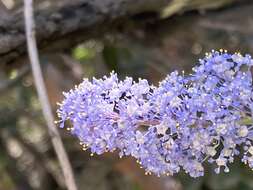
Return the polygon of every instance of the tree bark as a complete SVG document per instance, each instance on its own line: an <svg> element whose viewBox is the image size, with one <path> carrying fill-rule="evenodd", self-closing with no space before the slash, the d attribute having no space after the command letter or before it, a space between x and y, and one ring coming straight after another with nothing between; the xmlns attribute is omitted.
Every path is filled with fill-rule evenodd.
<svg viewBox="0 0 253 190"><path fill-rule="evenodd" d="M233 2L246 1L244 0L181 0L116 0L78 0L73 2L65 0L61 1L55 0L54 5L38 6L35 12L36 31L39 49L43 51L48 51L65 50L89 38L96 37L101 37L104 32L111 31L119 26L124 26L124 22L127 22L128 19L135 15L140 15L143 13L152 13L151 16L158 20L161 18L160 16L163 12L165 17L170 16L176 13L189 10L201 10L221 7ZM19 8L11 12L0 17L0 53L1 65L5 65L27 57L27 53L25 41L24 22L22 12Z"/></svg>

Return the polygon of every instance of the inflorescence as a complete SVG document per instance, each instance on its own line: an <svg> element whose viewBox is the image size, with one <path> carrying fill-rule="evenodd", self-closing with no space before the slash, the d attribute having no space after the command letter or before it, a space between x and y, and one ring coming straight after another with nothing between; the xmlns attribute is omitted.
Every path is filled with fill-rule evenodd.
<svg viewBox="0 0 253 190"><path fill-rule="evenodd" d="M90 80L86 79L78 86L64 94L65 98L57 111L62 128L67 120L71 122L71 133L80 139L83 150L90 149L91 153L101 154L105 152L117 151L120 157L125 156L133 156L141 166L146 170L146 174L154 173L158 176L165 174L170 175L177 173L182 169L192 177L204 176L204 170L203 163L208 162L214 164L216 174L221 171L229 172L229 164L233 162L235 156L241 156L242 162L253 168L253 106L252 69L253 61L250 55L243 56L239 53L231 54L221 51L212 51L203 59L199 59L199 65L193 68L193 73L188 76L181 75L176 71L168 75L157 87L150 85L147 80L141 79L137 82L128 76L121 82L113 71L108 77Z"/></svg>

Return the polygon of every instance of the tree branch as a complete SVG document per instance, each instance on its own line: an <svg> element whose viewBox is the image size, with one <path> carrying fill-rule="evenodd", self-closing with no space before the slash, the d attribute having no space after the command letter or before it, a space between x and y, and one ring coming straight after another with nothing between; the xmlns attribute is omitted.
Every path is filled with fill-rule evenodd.
<svg viewBox="0 0 253 190"><path fill-rule="evenodd" d="M24 0L24 12L25 20L26 36L27 42L30 61L32 67L32 71L35 81L35 83L44 116L47 123L48 129L52 142L54 148L63 171L66 183L68 190L77 190L73 173L68 157L63 145L61 138L57 129L54 123L54 119L52 111L49 102L45 86L39 61L37 46L35 38L35 26L33 14L33 0Z"/></svg>
<svg viewBox="0 0 253 190"><path fill-rule="evenodd" d="M77 1L70 2L65 1L59 6L45 7L47 8L35 10L35 18L37 33L37 40L40 49L45 49L49 50L54 49L62 49L71 47L79 42L99 34L100 35L111 28L112 22L121 18L127 15L133 15L133 14L145 11L158 11L171 0L139 0L137 4L134 0L97 0L93 1L89 0L79 0ZM18 11L16 14L12 13L12 17L9 18L8 22L0 22L0 50L1 64L11 63L19 57L26 56L25 41L25 36L23 28L23 18Z"/></svg>
<svg viewBox="0 0 253 190"><path fill-rule="evenodd" d="M43 51L62 50L67 49L89 38L101 36L108 31L110 32L127 23L132 16L141 15L144 13L152 13L152 18L159 20L160 19L159 14L164 10L170 8L170 14L174 14L179 12L191 10L200 10L211 9L222 7L233 2L239 2L239 0L193 0L187 2L183 7L178 10L174 10L175 3L184 1L186 0L179 0L175 1L169 0L89 0L65 1L58 6L51 6L35 10L35 20L37 24L36 30L37 36L38 48ZM24 23L23 18L19 11L10 14L8 18L8 22L1 22L1 13L0 16L0 50L1 64L7 64L13 62L21 57L25 58L27 52L25 46L25 40ZM51 4L56 4L60 2L56 0L54 1L50 1ZM240 0L244 2L249 0Z"/></svg>

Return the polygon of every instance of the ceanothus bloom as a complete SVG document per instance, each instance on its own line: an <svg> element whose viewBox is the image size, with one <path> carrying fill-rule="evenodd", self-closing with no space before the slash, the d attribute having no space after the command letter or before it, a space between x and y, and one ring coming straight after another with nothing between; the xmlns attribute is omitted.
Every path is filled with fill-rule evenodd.
<svg viewBox="0 0 253 190"><path fill-rule="evenodd" d="M120 156L133 156L141 166L145 169L147 174L153 173L158 176L166 174L171 175L183 170L193 177L204 176L204 162L216 165L215 173L222 171L229 172L229 164L233 162L235 156L241 156L243 162L253 169L253 106L252 69L253 61L250 55L232 54L225 52L212 51L204 58L199 60L199 64L193 68L193 73L187 76L181 75L176 71L169 74L157 87L150 85L145 79L140 79L136 82L128 76L121 82L113 71L108 77L90 80L86 79L72 90L64 94L65 97L58 110L59 122L63 128L69 120L71 133L79 139L84 150L90 149L91 153L101 154L108 151L112 152L117 150Z"/></svg>

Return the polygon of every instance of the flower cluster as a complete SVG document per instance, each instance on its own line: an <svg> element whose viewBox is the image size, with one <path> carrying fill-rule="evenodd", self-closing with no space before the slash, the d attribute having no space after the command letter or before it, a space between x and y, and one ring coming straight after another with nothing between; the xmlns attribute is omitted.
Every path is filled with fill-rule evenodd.
<svg viewBox="0 0 253 190"><path fill-rule="evenodd" d="M127 77L124 81L119 81L115 73L101 79L85 80L73 90L63 94L65 98L57 111L62 128L66 121L71 121L71 133L78 137L85 150L89 148L92 153L101 154L108 151L118 150L120 157L129 155L135 157L140 165L145 169L147 174L153 173L159 176L164 174L171 175L182 170L194 177L204 176L204 163L209 162L216 166L215 172L219 173L221 169L229 173L228 165L233 162L236 155L241 156L243 162L253 169L253 100L252 71L253 61L249 55L231 54L224 52L211 51L204 59L199 59L199 65L193 68L193 73L187 76L181 75L176 71L167 76L157 87L148 84L147 80L139 79L138 83Z"/></svg>

